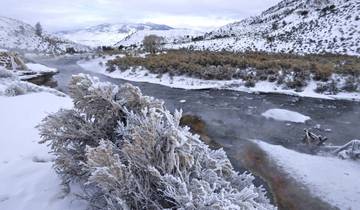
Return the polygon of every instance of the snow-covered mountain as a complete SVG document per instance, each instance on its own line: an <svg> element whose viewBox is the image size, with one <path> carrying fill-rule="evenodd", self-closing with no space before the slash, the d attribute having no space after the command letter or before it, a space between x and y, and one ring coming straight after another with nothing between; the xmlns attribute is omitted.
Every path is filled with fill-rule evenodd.
<svg viewBox="0 0 360 210"><path fill-rule="evenodd" d="M360 55L360 1L356 0L285 0L265 11L260 15L227 25L215 31L208 33L203 36L197 38L197 41L179 45L169 45L170 48L190 47L195 49L224 50L235 51L258 50L273 52L308 53L320 53L324 52Z"/></svg>
<svg viewBox="0 0 360 210"><path fill-rule="evenodd" d="M203 34L203 32L189 29L181 29L159 30L151 30L145 29L147 30L142 30L134 32L135 33L130 34L116 44L116 46L129 46L133 45L140 46L145 36L151 35L155 35L163 37L165 43L185 43L191 41L193 37L195 37L199 36Z"/></svg>
<svg viewBox="0 0 360 210"><path fill-rule="evenodd" d="M167 31L173 29L171 26L149 23L142 24L142 23L136 24L138 23L120 23L118 24L103 24L82 29L73 30L69 31L62 31L55 33L58 35L78 43L94 47L99 46L111 46L115 44L129 35L134 33L138 31L146 30L151 31L155 30L158 31Z"/></svg>
<svg viewBox="0 0 360 210"><path fill-rule="evenodd" d="M14 50L19 50L29 52L55 53L67 52L65 50L72 48L78 52L83 51L87 51L90 49L88 47L81 45L75 43L46 33L44 32L42 36L38 36L35 31L34 27L21 21L13 19L0 16L0 48Z"/></svg>

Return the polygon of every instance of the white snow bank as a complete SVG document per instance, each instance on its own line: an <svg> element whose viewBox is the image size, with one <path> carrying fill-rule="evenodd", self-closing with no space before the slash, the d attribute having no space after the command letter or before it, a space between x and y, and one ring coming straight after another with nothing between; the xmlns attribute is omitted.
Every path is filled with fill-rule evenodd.
<svg viewBox="0 0 360 210"><path fill-rule="evenodd" d="M280 146L271 145L261 141L255 141L274 161L294 178L308 187L313 196L317 196L321 199L341 209L360 209L360 183L359 179L360 169L360 163L358 162L347 160L343 160L333 157L314 156L312 155L304 154L293 151Z"/></svg>
<svg viewBox="0 0 360 210"><path fill-rule="evenodd" d="M38 131L35 127L49 113L55 112L60 108L68 108L72 107L72 103L70 99L66 97L59 97L49 93L42 92L13 97L8 97L0 96L0 209L9 210L38 210L42 209L57 210L77 210L86 209L86 204L77 200L73 194L63 195L60 178L55 173L51 162L52 156L48 154L48 148L44 145L37 144L40 139Z"/></svg>
<svg viewBox="0 0 360 210"><path fill-rule="evenodd" d="M0 68L0 96L7 96L22 95L27 93L36 92L47 92L55 95L64 97L66 95L62 93L61 92L54 89L42 86L40 86L30 83L31 82L22 81L19 79L23 79L24 76L19 76L16 72L5 70ZM0 119L1 121L1 117L0 115Z"/></svg>
<svg viewBox="0 0 360 210"><path fill-rule="evenodd" d="M240 79L224 80L207 80L189 77L187 76L174 76L172 77L168 74L164 74L160 77L156 74L151 73L147 70L139 68L137 69L131 69L124 71L117 70L111 73L107 72L105 65L99 65L100 62L104 64L109 60L115 57L115 56L104 58L98 58L87 61L82 60L76 63L86 70L100 73L113 78L137 82L144 82L163 85L169 87L193 90L198 89L219 89L239 91L251 93L277 93L297 96L302 97L320 98L324 99L333 100L335 99L360 101L360 93L356 92L341 92L335 95L328 95L317 93L315 92L316 84L314 81L310 81L307 87L301 92L297 92L294 90L285 89L274 82L260 81L256 83L255 87L245 87L245 81Z"/></svg>
<svg viewBox="0 0 360 210"><path fill-rule="evenodd" d="M283 109L271 109L261 114L263 116L268 119L272 119L280 121L290 122L299 123L305 123L306 121L312 119L309 117L304 115L297 112L292 111Z"/></svg>
<svg viewBox="0 0 360 210"><path fill-rule="evenodd" d="M44 65L40 64L32 63L27 63L26 66L31 70L35 72L42 73L57 73L58 71L57 69L48 67Z"/></svg>

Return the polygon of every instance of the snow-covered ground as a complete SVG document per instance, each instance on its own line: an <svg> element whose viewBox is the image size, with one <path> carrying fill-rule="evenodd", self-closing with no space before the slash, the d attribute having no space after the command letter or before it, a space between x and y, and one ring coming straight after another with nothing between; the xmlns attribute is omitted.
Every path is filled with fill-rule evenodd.
<svg viewBox="0 0 360 210"><path fill-rule="evenodd" d="M165 74L160 77L156 74L151 73L147 70L143 69L131 69L124 71L117 70L111 73L107 72L105 65L99 65L100 62L104 64L109 60L115 57L108 57L106 58L98 58L87 61L83 60L78 62L80 66L87 70L101 73L110 77L115 78L138 82L145 82L163 85L174 88L191 89L223 89L255 93L261 92L262 93L278 93L303 97L307 97L327 99L333 100L336 99L353 100L360 101L360 92L341 92L335 95L326 95L315 92L316 86L316 81L310 81L307 87L301 92L296 92L295 90L285 89L274 82L262 81L256 83L255 87L245 87L245 81L240 79L226 80L206 80L188 77L186 76L172 76Z"/></svg>
<svg viewBox="0 0 360 210"><path fill-rule="evenodd" d="M306 186L307 186L312 194L342 210L355 210L360 209L360 184L359 180L360 168L360 163L352 160L343 160L333 157L314 156L312 155L304 154L289 150L281 146L273 145L260 141L255 141L269 156L273 160L286 172L292 177Z"/></svg>
<svg viewBox="0 0 360 210"><path fill-rule="evenodd" d="M40 139L38 131L35 127L40 123L42 119L50 113L55 112L61 108L72 108L72 101L67 97L60 97L50 93L44 92L39 92L13 97L0 96L0 114L1 118L0 125L0 209L5 210L38 210L42 209L57 210L77 210L86 209L86 203L77 199L73 192L67 195L63 193L60 179L56 174L52 166L52 156L48 153L49 149L45 146L38 143Z"/></svg>
<svg viewBox="0 0 360 210"><path fill-rule="evenodd" d="M41 64L33 63L27 63L26 66L31 70L35 72L44 73L50 73L50 72L54 73L58 72L58 70L54 68L51 68Z"/></svg>
<svg viewBox="0 0 360 210"><path fill-rule="evenodd" d="M16 75L22 80L27 80L43 76L47 76L47 75L51 76L59 72L58 71L58 70L54 68L51 68L41 64L31 63L27 63L25 64L27 68L26 70L12 70L12 73Z"/></svg>
<svg viewBox="0 0 360 210"><path fill-rule="evenodd" d="M202 35L203 33L204 32L188 29L172 29L168 30L143 30L137 31L129 35L128 36L117 43L116 42L116 46L128 46L135 45L140 46L145 37L149 35L156 35L164 38L164 42L167 43L177 43L188 42L190 41L192 37L196 37Z"/></svg>
<svg viewBox="0 0 360 210"><path fill-rule="evenodd" d="M300 113L288 110L282 109L271 109L261 114L263 116L268 119L272 119L280 121L290 122L299 123L304 123L309 120L311 119L311 118Z"/></svg>
<svg viewBox="0 0 360 210"><path fill-rule="evenodd" d="M151 31L154 30L164 31L172 29L170 26L158 24L148 23L116 23L114 24L103 24L75 30L57 32L56 34L60 36L78 43L93 47L104 46L111 46L122 40L126 37L138 31L147 30Z"/></svg>
<svg viewBox="0 0 360 210"><path fill-rule="evenodd" d="M18 74L20 71L15 72L3 69L4 68L0 67L0 96L10 96L23 95L28 93L41 92L45 92L53 94L59 96L63 97L66 95L54 89L42 86L40 86L30 83L31 82L22 81L22 79L27 79L25 75L20 75Z"/></svg>
<svg viewBox="0 0 360 210"><path fill-rule="evenodd" d="M93 47L104 46L111 46L118 42L118 41L123 39L129 34L127 33L121 33L113 31L107 32L97 31L99 32L93 32L80 30L72 33L62 34L61 36L65 38L81 44Z"/></svg>

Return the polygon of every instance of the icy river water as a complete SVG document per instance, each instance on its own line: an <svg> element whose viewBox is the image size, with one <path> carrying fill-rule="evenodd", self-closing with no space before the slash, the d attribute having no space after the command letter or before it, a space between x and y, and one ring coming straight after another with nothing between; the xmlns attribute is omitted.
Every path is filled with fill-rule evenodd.
<svg viewBox="0 0 360 210"><path fill-rule="evenodd" d="M348 101L337 101L309 98L300 98L286 95L274 94L253 94L224 90L191 90L175 89L155 84L145 83L129 82L139 87L144 94L164 100L167 108L171 110L182 109L184 113L199 116L206 124L206 132L209 137L223 147L228 153L235 168L240 171L246 169L250 170L264 179L272 186L275 197L282 193L289 194L290 199L276 199L280 209L331 209L331 207L308 195L304 189L294 190L296 183L287 178L282 178L280 183L274 183L274 177L280 177L281 172L271 175L264 175L264 171L273 169L269 161L255 148L249 145L249 139L259 139L272 144L277 144L295 150L303 152L310 152L301 142L304 135L304 129L311 129L316 133L329 137L328 143L336 145L342 145L350 140L360 138L360 103ZM103 81L108 81L119 85L128 82L121 79L114 79L104 75L86 71L76 64L80 57L72 57L50 58L42 57L33 59L37 62L56 68L60 71L55 77L58 83L58 89L67 93L67 85L73 74L84 73L99 77ZM274 108L292 110L312 118L305 123L294 123L282 122L264 118L261 114L270 109ZM267 166L260 166L266 162Z"/></svg>

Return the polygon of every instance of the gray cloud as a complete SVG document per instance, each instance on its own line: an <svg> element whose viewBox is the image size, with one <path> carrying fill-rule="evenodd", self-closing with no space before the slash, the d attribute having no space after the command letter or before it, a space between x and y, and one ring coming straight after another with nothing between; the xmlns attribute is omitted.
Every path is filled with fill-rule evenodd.
<svg viewBox="0 0 360 210"><path fill-rule="evenodd" d="M165 24L176 27L189 27L193 28L216 27L257 14L280 1L280 0L212 0L113 0L61 0L57 1L51 0L0 0L0 14L4 16L15 18L33 24L38 21L42 22L45 28L52 31L86 26L103 23L136 22L153 22Z"/></svg>

